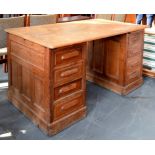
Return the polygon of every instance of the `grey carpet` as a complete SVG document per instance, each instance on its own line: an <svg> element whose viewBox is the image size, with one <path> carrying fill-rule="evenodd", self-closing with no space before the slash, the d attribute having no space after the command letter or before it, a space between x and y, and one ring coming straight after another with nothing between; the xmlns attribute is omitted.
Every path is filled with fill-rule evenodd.
<svg viewBox="0 0 155 155"><path fill-rule="evenodd" d="M87 139L91 140L96 139L108 140L131 139L155 139L155 79L148 78L144 78L144 85L138 89L126 96L121 96L114 93L101 87L87 81L87 104L88 108L87 117L68 128L58 134L54 136L50 137L41 132L41 130L37 127L26 117L11 104L7 99L7 87L0 87L0 139L33 139L62 140L66 140L73 139L78 140ZM2 73L2 67L0 64L0 84L7 82L7 74Z"/></svg>

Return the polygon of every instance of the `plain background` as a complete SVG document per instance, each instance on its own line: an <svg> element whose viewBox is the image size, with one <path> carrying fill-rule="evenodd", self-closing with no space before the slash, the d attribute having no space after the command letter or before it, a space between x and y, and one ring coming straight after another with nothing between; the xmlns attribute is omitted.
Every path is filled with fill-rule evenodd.
<svg viewBox="0 0 155 155"><path fill-rule="evenodd" d="M155 141L143 141L139 140L133 141L130 140L126 141L121 141L101 140L99 141L0 141L0 149L1 155L15 155L57 155L61 154L62 155L66 155L64 154L71 155L110 155L141 155L145 154L148 155L155 154ZM138 1L132 0L0 0L0 13L3 14L63 14L100 14L132 14L136 14L140 13L147 14L155 13L155 1L151 0L136 0Z"/></svg>

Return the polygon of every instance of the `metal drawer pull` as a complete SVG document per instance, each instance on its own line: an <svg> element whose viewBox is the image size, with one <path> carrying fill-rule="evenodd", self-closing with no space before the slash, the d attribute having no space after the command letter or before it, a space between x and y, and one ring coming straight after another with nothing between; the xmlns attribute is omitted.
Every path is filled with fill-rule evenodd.
<svg viewBox="0 0 155 155"><path fill-rule="evenodd" d="M61 73L60 76L63 77L69 76L73 74L78 72L78 68L74 68L74 69L69 70Z"/></svg>

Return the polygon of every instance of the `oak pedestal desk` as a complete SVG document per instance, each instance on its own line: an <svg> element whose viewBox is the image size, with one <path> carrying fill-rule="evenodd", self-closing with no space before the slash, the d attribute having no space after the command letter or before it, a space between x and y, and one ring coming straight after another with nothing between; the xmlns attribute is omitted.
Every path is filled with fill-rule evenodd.
<svg viewBox="0 0 155 155"><path fill-rule="evenodd" d="M9 74L9 84L8 97L11 102L21 111L32 120L35 124L49 135L54 135L70 125L86 116L86 77L89 80L120 94L126 94L140 86L143 82L142 77L142 59L144 26L114 22L101 19L93 19L89 20L66 23L45 25L20 28L7 29L8 37L8 52Z"/></svg>

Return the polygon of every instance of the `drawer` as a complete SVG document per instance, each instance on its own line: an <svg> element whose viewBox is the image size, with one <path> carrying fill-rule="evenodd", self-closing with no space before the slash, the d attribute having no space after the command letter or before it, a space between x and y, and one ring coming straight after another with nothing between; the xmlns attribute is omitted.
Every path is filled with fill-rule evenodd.
<svg viewBox="0 0 155 155"><path fill-rule="evenodd" d="M76 93L75 95L71 95L71 96L64 98L66 99L58 100L58 101L54 103L54 120L58 119L67 115L81 108L85 105L85 101L83 97L83 93L85 92L81 91L83 92Z"/></svg>
<svg viewBox="0 0 155 155"><path fill-rule="evenodd" d="M55 100L60 99L60 98L75 92L81 90L82 88L82 79L78 80L77 80L71 83L63 85L64 86L60 86L54 89L54 96Z"/></svg>
<svg viewBox="0 0 155 155"><path fill-rule="evenodd" d="M144 41L143 43L143 38L142 34L144 34L140 31L136 32L133 32L128 35L128 57L130 57L134 56L138 54L141 54L142 52L142 51L144 44L143 46Z"/></svg>
<svg viewBox="0 0 155 155"><path fill-rule="evenodd" d="M133 72L135 70L143 68L142 67L142 59L141 61L142 57L140 56L136 57L128 58L127 63L127 73L129 74Z"/></svg>
<svg viewBox="0 0 155 155"><path fill-rule="evenodd" d="M82 59L82 46L74 46L76 47L72 46L74 47L69 47L65 49L60 51L56 51L55 54L55 66L60 65L66 64L77 61L81 59Z"/></svg>
<svg viewBox="0 0 155 155"><path fill-rule="evenodd" d="M134 70L133 72L127 74L127 79L126 79L128 84L134 81L139 79L142 75L140 74L142 73L140 69L136 69L138 70Z"/></svg>
<svg viewBox="0 0 155 155"><path fill-rule="evenodd" d="M55 70L54 75L54 82L55 86L58 86L72 81L78 79L82 77L83 73L83 63L80 63L72 66L59 69Z"/></svg>

